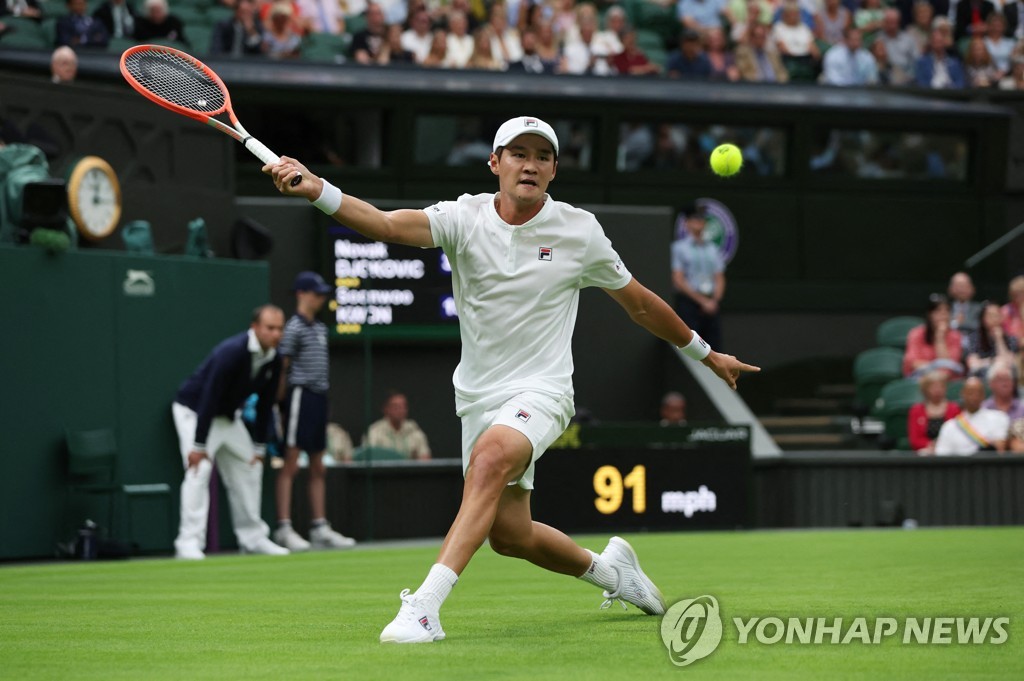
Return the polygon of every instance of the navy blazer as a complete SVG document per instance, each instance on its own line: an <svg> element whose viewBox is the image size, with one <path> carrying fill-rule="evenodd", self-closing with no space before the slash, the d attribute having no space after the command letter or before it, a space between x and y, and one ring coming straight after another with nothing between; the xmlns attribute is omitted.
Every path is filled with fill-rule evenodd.
<svg viewBox="0 0 1024 681"><path fill-rule="evenodd" d="M213 418L219 416L233 419L237 410L241 408L250 394L257 393L259 398L256 408L255 440L258 445L264 444L278 387L282 363L280 354L276 354L273 360L263 365L255 377L251 377L252 355L248 348L248 331L226 339L217 345L192 375L183 382L178 391L175 401L195 411L198 417L194 442L201 447L205 445Z"/></svg>
<svg viewBox="0 0 1024 681"><path fill-rule="evenodd" d="M918 59L915 66L915 76L916 84L921 87L927 88L931 88L931 81L934 74L934 62L932 54L927 54ZM951 89L964 89L966 81L965 74L960 61L954 57L946 56L945 61L950 79L952 83Z"/></svg>

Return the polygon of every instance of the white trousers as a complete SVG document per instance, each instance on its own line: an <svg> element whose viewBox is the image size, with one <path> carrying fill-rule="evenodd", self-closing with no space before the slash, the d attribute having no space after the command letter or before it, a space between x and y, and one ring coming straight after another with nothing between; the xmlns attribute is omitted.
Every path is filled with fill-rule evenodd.
<svg viewBox="0 0 1024 681"><path fill-rule="evenodd" d="M233 527L240 548L253 549L261 539L269 537L269 527L261 518L263 466L262 461L254 459L254 446L249 434L240 418L217 417L213 419L207 438L207 456L196 467L188 468L188 456L194 442L197 414L180 403L172 403L172 413L179 440L185 471L181 492L179 533L175 543L176 549L205 549L209 509L209 486L213 462L217 464L219 475L227 490Z"/></svg>

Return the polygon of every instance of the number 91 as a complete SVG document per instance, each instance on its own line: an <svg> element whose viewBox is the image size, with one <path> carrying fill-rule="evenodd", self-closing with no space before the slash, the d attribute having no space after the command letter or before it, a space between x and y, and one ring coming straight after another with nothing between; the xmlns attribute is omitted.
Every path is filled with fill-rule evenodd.
<svg viewBox="0 0 1024 681"><path fill-rule="evenodd" d="M601 513L606 515L614 513L620 509L623 499L624 489L632 489L632 509L634 513L641 514L646 511L646 467L638 464L624 479L617 467L606 465L599 468L595 473L593 480L594 491L598 496L594 501L596 509Z"/></svg>

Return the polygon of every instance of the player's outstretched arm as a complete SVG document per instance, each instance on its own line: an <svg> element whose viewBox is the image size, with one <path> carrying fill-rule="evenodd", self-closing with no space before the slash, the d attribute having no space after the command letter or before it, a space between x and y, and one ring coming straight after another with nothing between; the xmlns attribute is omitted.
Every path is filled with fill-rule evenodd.
<svg viewBox="0 0 1024 681"><path fill-rule="evenodd" d="M716 352L712 348L709 353L699 352L701 346L707 348L706 344L685 324L665 301L642 285L635 278L619 290L605 289L608 294L626 310L632 320L655 335L683 349L687 355L695 358L703 356L700 361L735 390L737 380L742 373L760 371L759 367L743 363L733 356Z"/></svg>
<svg viewBox="0 0 1024 681"><path fill-rule="evenodd" d="M339 189L311 172L301 162L289 157L282 157L278 163L265 165L262 171L271 176L277 189L284 195L305 198L318 208L338 221L375 240L424 247L434 246L428 218L421 210L400 210L384 212L368 203L350 195L343 195ZM299 184L292 187L291 182L300 172L303 178Z"/></svg>

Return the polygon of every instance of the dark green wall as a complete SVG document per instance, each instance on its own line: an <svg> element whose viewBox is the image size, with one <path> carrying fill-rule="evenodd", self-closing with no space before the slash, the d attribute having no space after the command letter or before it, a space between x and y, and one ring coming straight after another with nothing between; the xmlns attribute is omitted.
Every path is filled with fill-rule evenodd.
<svg viewBox="0 0 1024 681"><path fill-rule="evenodd" d="M65 498L66 452L63 442L65 430L113 427L118 431L120 479L126 483L166 482L172 486L175 510L182 466L169 408L177 387L218 340L247 328L252 308L268 299L266 264L191 260L173 257L132 257L116 253L79 252L51 255L35 248L0 247L0 318L5 321L0 343L3 370L0 393L0 459L5 473L0 480L0 558L53 556L56 541L66 541L85 518L104 519L103 505ZM153 296L128 296L123 288L128 269L148 272L155 284ZM136 535L165 536L166 518L135 514ZM147 533L147 521L161 532Z"/></svg>

